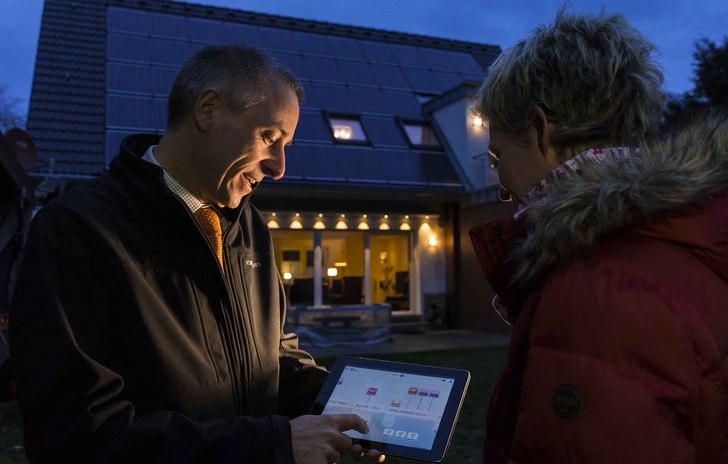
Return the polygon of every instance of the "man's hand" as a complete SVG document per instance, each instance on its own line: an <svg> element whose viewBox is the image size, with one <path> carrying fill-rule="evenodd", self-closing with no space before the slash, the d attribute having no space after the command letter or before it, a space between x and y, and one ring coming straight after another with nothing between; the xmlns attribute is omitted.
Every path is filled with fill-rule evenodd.
<svg viewBox="0 0 728 464"><path fill-rule="evenodd" d="M351 451L352 457L357 460L361 460L366 456L370 462L380 463L384 461L384 455L374 449L365 454L360 445L353 445L352 439L342 432L348 430L355 430L363 434L368 433L368 427L365 421L355 414L335 414L331 415L305 415L291 420L293 454L297 464L334 464L339 461L341 454Z"/></svg>

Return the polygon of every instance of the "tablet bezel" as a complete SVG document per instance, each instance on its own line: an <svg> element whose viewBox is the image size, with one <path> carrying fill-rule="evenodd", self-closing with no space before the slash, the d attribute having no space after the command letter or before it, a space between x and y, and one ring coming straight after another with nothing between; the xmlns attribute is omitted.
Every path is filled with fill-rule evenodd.
<svg viewBox="0 0 728 464"><path fill-rule="evenodd" d="M359 444L366 449L375 449L385 454L431 462L440 462L444 459L450 444L455 427L470 381L470 373L466 370L442 367L349 356L339 356L335 362L311 409L310 414L321 414L342 373L347 366L352 366L389 372L397 372L427 376L452 378L454 381L431 449L418 448L357 438L353 438L354 442Z"/></svg>

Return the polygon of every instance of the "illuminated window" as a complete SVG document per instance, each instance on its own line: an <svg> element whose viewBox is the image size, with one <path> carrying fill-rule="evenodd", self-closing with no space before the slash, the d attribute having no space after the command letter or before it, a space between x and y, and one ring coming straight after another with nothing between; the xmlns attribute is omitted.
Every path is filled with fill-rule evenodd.
<svg viewBox="0 0 728 464"><path fill-rule="evenodd" d="M439 141L438 141L432 128L429 124L421 122L411 122L401 121L401 125L407 136L409 142L413 147L430 148L441 148Z"/></svg>
<svg viewBox="0 0 728 464"><path fill-rule="evenodd" d="M354 117L338 116L330 116L329 121L333 137L337 142L348 142L357 143L368 142L368 140L359 119Z"/></svg>

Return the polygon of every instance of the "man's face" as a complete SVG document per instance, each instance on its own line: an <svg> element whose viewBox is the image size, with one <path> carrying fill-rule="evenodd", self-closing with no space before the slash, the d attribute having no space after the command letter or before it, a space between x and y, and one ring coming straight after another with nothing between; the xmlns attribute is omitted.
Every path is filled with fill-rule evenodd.
<svg viewBox="0 0 728 464"><path fill-rule="evenodd" d="M266 100L241 113L237 113L229 109L224 101L218 106L212 128L207 135L208 145L205 150L207 156L199 160L197 177L200 187L202 201L210 202L222 207L236 208L245 196L251 193L253 186L267 176L279 180L285 172L285 147L291 143L299 116L299 104L296 94L282 81L275 79L270 82Z"/></svg>
<svg viewBox="0 0 728 464"><path fill-rule="evenodd" d="M516 201L527 193L559 164L549 156L545 156L538 144L538 133L532 125L524 134L514 135L491 126L489 150L492 156L498 160L498 173L501 187L509 193Z"/></svg>

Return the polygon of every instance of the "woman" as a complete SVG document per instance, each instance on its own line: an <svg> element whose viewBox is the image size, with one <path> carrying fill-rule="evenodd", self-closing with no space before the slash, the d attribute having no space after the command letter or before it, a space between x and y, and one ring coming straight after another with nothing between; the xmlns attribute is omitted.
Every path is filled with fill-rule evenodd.
<svg viewBox="0 0 728 464"><path fill-rule="evenodd" d="M514 218L492 221L471 229L472 241L484 272L497 294L494 307L514 328L506 367L491 397L484 454L484 463L728 462L728 210L728 122L714 117L693 124L665 143L651 143L663 108L662 75L650 56L654 49L621 15L573 16L560 11L552 25L540 27L494 62L478 96L477 109L490 123L490 153L497 159L502 192L519 206Z"/></svg>

